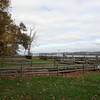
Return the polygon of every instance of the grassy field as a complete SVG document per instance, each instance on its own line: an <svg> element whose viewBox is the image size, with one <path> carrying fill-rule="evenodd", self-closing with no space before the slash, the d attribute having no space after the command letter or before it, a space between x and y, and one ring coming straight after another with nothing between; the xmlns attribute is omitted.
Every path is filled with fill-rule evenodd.
<svg viewBox="0 0 100 100"><path fill-rule="evenodd" d="M100 100L100 74L92 74L94 75L90 75L83 77L82 77L79 79L72 78L56 77L36 77L26 78L8 79L0 79L0 100Z"/></svg>
<svg viewBox="0 0 100 100"><path fill-rule="evenodd" d="M14 58L16 59L8 58L0 58L0 67L9 67L14 66L12 67L21 66L31 66L32 63L32 66L53 66L54 64L54 62L52 61L45 60L37 58L33 58L32 60L22 59L18 59Z"/></svg>
<svg viewBox="0 0 100 100"><path fill-rule="evenodd" d="M10 67L23 66L23 67L26 66L34 66L32 67L36 66L34 67L38 66L42 66L43 68L43 66L50 67L55 67L59 65L61 68L61 66L64 67L71 68L71 66L70 67L65 64L56 62L54 64L54 60L53 59L51 60L46 60L38 58L34 58L31 60L23 59L19 58L21 59L16 58L18 59L14 58L0 58L0 65L1 69L3 67ZM74 66L74 67L78 67L79 66ZM73 69L73 65L72 67Z"/></svg>
<svg viewBox="0 0 100 100"><path fill-rule="evenodd" d="M34 66L34 64L41 65L51 65L55 63L53 61L45 60L38 58L33 58L32 60Z"/></svg>

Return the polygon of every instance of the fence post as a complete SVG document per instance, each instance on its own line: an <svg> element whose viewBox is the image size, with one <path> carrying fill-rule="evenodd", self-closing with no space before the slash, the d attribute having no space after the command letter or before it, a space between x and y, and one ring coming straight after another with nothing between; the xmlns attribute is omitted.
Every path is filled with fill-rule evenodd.
<svg viewBox="0 0 100 100"><path fill-rule="evenodd" d="M54 68L55 66L55 56L54 58Z"/></svg>
<svg viewBox="0 0 100 100"><path fill-rule="evenodd" d="M74 63L74 57L72 53L72 58L71 58L73 65Z"/></svg>
<svg viewBox="0 0 100 100"><path fill-rule="evenodd" d="M59 74L59 68L57 63L57 77Z"/></svg>
<svg viewBox="0 0 100 100"><path fill-rule="evenodd" d="M21 63L21 78L23 75L23 67Z"/></svg>
<svg viewBox="0 0 100 100"><path fill-rule="evenodd" d="M0 68L2 67L2 63L0 61ZM0 70L0 77L1 75L1 69Z"/></svg>
<svg viewBox="0 0 100 100"><path fill-rule="evenodd" d="M84 62L83 65L83 74L84 76L85 67Z"/></svg>
<svg viewBox="0 0 100 100"><path fill-rule="evenodd" d="M96 64L95 71L98 67L98 55L96 55Z"/></svg>
<svg viewBox="0 0 100 100"><path fill-rule="evenodd" d="M32 59L31 61L31 68L32 66Z"/></svg>

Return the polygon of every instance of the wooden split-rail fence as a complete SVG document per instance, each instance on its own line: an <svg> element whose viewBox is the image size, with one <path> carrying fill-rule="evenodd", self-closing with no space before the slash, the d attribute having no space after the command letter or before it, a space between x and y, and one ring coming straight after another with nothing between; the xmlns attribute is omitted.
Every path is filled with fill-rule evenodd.
<svg viewBox="0 0 100 100"><path fill-rule="evenodd" d="M51 63L52 64L48 63L43 63L39 62L37 63L30 60L14 61L0 61L0 76L8 76L17 75L15 76L19 75L17 76L22 75L20 76L25 75L40 74L49 74L47 75L54 74L58 74L56 75L72 72L81 71L85 72L86 71L93 71L100 70L100 58L96 56L97 57L75 57L71 56L73 57L56 57L53 59L48 59Z"/></svg>

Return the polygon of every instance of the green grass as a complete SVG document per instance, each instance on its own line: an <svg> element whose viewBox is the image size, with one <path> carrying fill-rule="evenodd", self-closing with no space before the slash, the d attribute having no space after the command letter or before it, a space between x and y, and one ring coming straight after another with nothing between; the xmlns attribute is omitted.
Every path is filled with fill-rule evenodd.
<svg viewBox="0 0 100 100"><path fill-rule="evenodd" d="M51 63L49 61L40 59L38 58L33 58L32 60L33 62L42 63Z"/></svg>
<svg viewBox="0 0 100 100"><path fill-rule="evenodd" d="M26 78L8 79L0 79L0 100L100 100L100 74L96 74L94 75L90 75L83 77L79 79L70 78L56 77L40 77Z"/></svg>
<svg viewBox="0 0 100 100"><path fill-rule="evenodd" d="M12 67L21 66L31 66L31 60L23 59L15 59L7 58L9 59L4 58L6 59L0 59L0 67L9 67L14 66ZM44 60L37 58L33 58L32 61L32 66L53 66L54 64L54 62L52 61ZM24 64L24 63L28 63L29 64ZM12 64L12 62L13 62L13 63ZM22 63L21 64L21 62L22 62Z"/></svg>
<svg viewBox="0 0 100 100"><path fill-rule="evenodd" d="M53 65L55 63L53 61L45 60L38 58L34 58L32 59L33 65Z"/></svg>

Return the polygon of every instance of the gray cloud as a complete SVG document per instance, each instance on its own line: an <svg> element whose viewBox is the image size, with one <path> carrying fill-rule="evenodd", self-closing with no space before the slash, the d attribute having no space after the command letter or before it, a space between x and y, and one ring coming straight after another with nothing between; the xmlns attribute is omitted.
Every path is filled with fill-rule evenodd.
<svg viewBox="0 0 100 100"><path fill-rule="evenodd" d="M99 48L96 41L99 40L100 36L100 27L99 29L100 23L100 1L98 0L55 0L25 0L12 0L12 17L15 18L17 24L18 23L21 21L25 22L26 25L29 26L35 25L37 27L38 31L38 35L37 44L41 45L38 47L32 48L32 51L35 52L39 52L43 51L44 52L48 51L48 52L52 51L56 51L61 48L66 49L66 47L73 51L76 50L91 50L89 51L95 50L99 50ZM58 46L54 46L54 44L56 45Z"/></svg>

